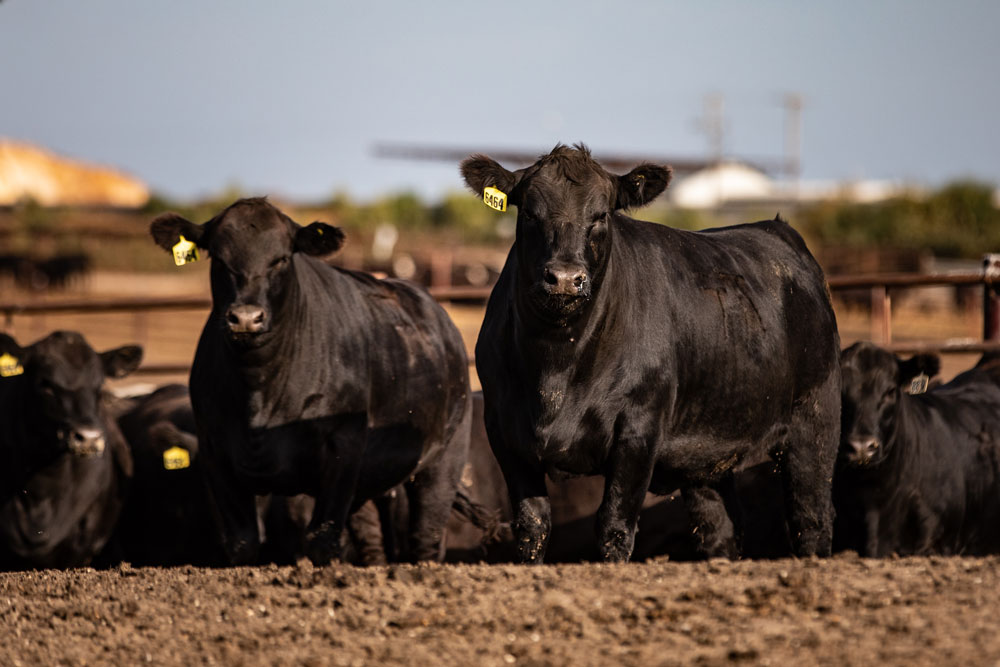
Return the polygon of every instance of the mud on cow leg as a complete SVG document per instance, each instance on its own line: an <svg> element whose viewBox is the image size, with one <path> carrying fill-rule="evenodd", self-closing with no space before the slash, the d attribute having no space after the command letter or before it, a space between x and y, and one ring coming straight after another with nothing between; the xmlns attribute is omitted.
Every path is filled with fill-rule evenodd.
<svg viewBox="0 0 1000 667"><path fill-rule="evenodd" d="M541 564L544 560L548 542L551 532L551 511L550 500L546 494L532 497L523 498L514 504L515 519L513 529L517 543L518 557L519 562L531 564Z"/></svg>
<svg viewBox="0 0 1000 667"><path fill-rule="evenodd" d="M701 486L685 488L682 492L690 517L696 553L703 558L723 557L735 559L738 555L734 525L721 495L711 487Z"/></svg>
<svg viewBox="0 0 1000 667"><path fill-rule="evenodd" d="M321 523L314 527L311 526L306 535L306 555L314 565L320 566L329 564L333 560L341 558L341 538L343 531L343 524L338 525L336 521L329 520Z"/></svg>

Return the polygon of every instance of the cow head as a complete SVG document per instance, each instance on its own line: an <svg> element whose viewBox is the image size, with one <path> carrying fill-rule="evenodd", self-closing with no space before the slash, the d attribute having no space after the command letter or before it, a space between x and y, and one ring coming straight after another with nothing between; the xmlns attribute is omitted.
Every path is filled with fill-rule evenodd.
<svg viewBox="0 0 1000 667"><path fill-rule="evenodd" d="M250 345L271 329L274 314L285 299L294 274L293 267L296 253L319 256L339 250L344 240L343 232L338 228L317 221L303 228L263 198L240 199L205 224L195 224L176 214L170 213L159 216L151 224L150 230L155 242L169 252L182 236L211 254L211 288L215 309L222 314L230 341Z"/></svg>
<svg viewBox="0 0 1000 667"><path fill-rule="evenodd" d="M898 406L902 395L913 379L922 374L931 377L938 373L940 366L939 357L922 353L904 361L891 353L870 343L861 342L845 349L841 355L842 393L842 416L840 457L850 465L864 465L878 461L887 454L887 443L891 442L898 418Z"/></svg>
<svg viewBox="0 0 1000 667"><path fill-rule="evenodd" d="M649 164L642 164L623 176L608 173L592 157L586 146L579 144L572 148L560 144L530 167L511 172L486 156L474 155L462 162L461 171L466 184L481 196L485 187L495 187L508 194L508 201L518 208L516 239L518 244L519 280L527 287L530 300L543 312L561 317L573 313L590 297L603 272L611 242L611 222L617 211L648 204L666 188L671 178L670 168Z"/></svg>
<svg viewBox="0 0 1000 667"><path fill-rule="evenodd" d="M16 381L20 383L18 390L26 412L20 415L31 433L38 437L39 446L55 452L67 451L81 457L98 456L105 450L106 436L100 410L102 387L106 377L118 378L126 376L137 368L142 358L142 347L125 346L100 353L95 352L79 333L58 331L29 346L10 351L21 363L23 372L14 377L0 378L0 382ZM6 337L5 350L13 347L13 339ZM45 457L44 451L34 451L33 456Z"/></svg>

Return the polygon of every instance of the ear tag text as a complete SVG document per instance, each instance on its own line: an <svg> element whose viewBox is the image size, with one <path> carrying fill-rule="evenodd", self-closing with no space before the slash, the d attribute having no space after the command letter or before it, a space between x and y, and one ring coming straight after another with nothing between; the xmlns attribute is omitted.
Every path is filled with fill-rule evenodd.
<svg viewBox="0 0 1000 667"><path fill-rule="evenodd" d="M507 195L495 187L491 186L485 188L483 198L485 204L494 209L502 212L506 211L507 203Z"/></svg>
<svg viewBox="0 0 1000 667"><path fill-rule="evenodd" d="M172 247L173 256L176 265L181 266L187 263L194 262L199 260L198 249L194 243L187 240L181 234L179 242Z"/></svg>
<svg viewBox="0 0 1000 667"><path fill-rule="evenodd" d="M168 449L163 452L163 465L166 470L176 470L190 467L190 456L188 451L178 446L175 446Z"/></svg>
<svg viewBox="0 0 1000 667"><path fill-rule="evenodd" d="M912 379L907 392L912 395L926 393L929 383L929 375L922 373Z"/></svg>
<svg viewBox="0 0 1000 667"><path fill-rule="evenodd" d="M0 377L11 377L23 374L24 370L18 359L8 353L4 353L3 355L0 355Z"/></svg>

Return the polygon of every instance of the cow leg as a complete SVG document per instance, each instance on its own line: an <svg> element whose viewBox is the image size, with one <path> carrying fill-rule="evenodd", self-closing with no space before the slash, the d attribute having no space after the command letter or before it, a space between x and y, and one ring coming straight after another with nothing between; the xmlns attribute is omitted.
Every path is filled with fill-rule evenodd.
<svg viewBox="0 0 1000 667"><path fill-rule="evenodd" d="M228 467L207 460L205 465L200 466L208 497L210 510L221 533L222 545L231 565L241 565L256 564L259 555L260 541L256 503L256 498L253 493L243 488Z"/></svg>
<svg viewBox="0 0 1000 667"><path fill-rule="evenodd" d="M409 556L413 561L428 560L442 560L444 555L444 538L464 460L459 467L448 461L440 461L435 465L421 470L409 481L404 484L407 495L409 510L408 532Z"/></svg>
<svg viewBox="0 0 1000 667"><path fill-rule="evenodd" d="M814 555L827 556L831 554L833 521L832 488L833 471L839 437L839 424L829 424L827 429L821 418L815 416L815 423L799 429L801 437L790 440L786 451L780 462L785 491L785 502L790 534L794 555L801 557Z"/></svg>
<svg viewBox="0 0 1000 667"><path fill-rule="evenodd" d="M598 550L602 560L610 562L627 562L633 551L638 518L651 479L653 464L651 457L645 453L648 449L643 441L625 441L617 444L613 449L605 470L605 483L604 496L597 514Z"/></svg>
<svg viewBox="0 0 1000 667"><path fill-rule="evenodd" d="M685 487L682 492L689 514L695 543L695 550L703 558L723 557L733 559L737 557L737 552L734 525L721 495L716 490L706 486Z"/></svg>
<svg viewBox="0 0 1000 667"><path fill-rule="evenodd" d="M878 544L879 540L879 526L880 514L877 509L869 509L865 514L864 518L865 536L865 542L863 556L869 558L877 558L879 554Z"/></svg>
<svg viewBox="0 0 1000 667"><path fill-rule="evenodd" d="M356 490L367 436L367 430L363 417L343 426L328 439L327 446L329 451L326 464L321 476L322 484L317 496L312 518L306 532L306 554L315 565L325 565L341 556L341 540L348 521Z"/></svg>
<svg viewBox="0 0 1000 667"><path fill-rule="evenodd" d="M405 494L405 490L401 485L374 499L379 516L380 525L382 530L383 546L385 557L388 562L401 562L406 556L403 535L404 537L408 524L408 500Z"/></svg>
<svg viewBox="0 0 1000 667"><path fill-rule="evenodd" d="M551 529L551 506L545 481L544 471L514 456L504 445L501 431L488 411L485 417L487 434L492 450L506 482L513 515L512 529L516 543L519 563L539 564L543 562Z"/></svg>
<svg viewBox="0 0 1000 667"><path fill-rule="evenodd" d="M378 509L373 501L367 501L356 511L351 515L348 521L348 529L353 545L357 552L360 565L379 565L387 562L383 539L383 532Z"/></svg>

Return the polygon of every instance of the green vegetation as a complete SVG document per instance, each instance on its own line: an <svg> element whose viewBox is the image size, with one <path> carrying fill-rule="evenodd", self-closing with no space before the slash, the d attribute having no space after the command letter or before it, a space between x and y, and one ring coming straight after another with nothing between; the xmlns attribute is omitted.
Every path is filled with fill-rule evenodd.
<svg viewBox="0 0 1000 667"><path fill-rule="evenodd" d="M870 204L828 202L801 209L797 214L796 225L807 237L821 244L835 244L863 247L875 246L922 249L944 257L978 258L984 253L1000 250L1000 211L993 203L993 186L982 183L968 181L952 183L926 196L911 195Z"/></svg>
<svg viewBox="0 0 1000 667"><path fill-rule="evenodd" d="M995 205L992 185L968 181L953 183L928 194L916 193L868 205L833 200L799 207L786 215L814 247L833 244L841 247L917 249L948 257L978 258L985 252L1000 251L1000 211ZM148 222L164 211L175 211L194 221L205 222L244 193L234 185L213 198L193 203L177 202L156 195L139 211L48 209L32 202L0 211L0 252L20 252L43 256L64 252L87 252L99 266L121 270L168 270L171 266L161 251L148 241ZM349 236L348 252L355 252L354 262L359 262L377 226L388 222L400 231L400 248L430 247L438 244L505 247L513 236L515 212L497 213L472 194L455 191L430 204L411 192L392 193L371 201L357 201L344 192L335 193L328 200L310 205L295 205L276 200L276 204L301 223L321 220L342 226ZM636 217L683 229L697 229L772 217L774 210L700 211L676 209L664 200L632 212Z"/></svg>

